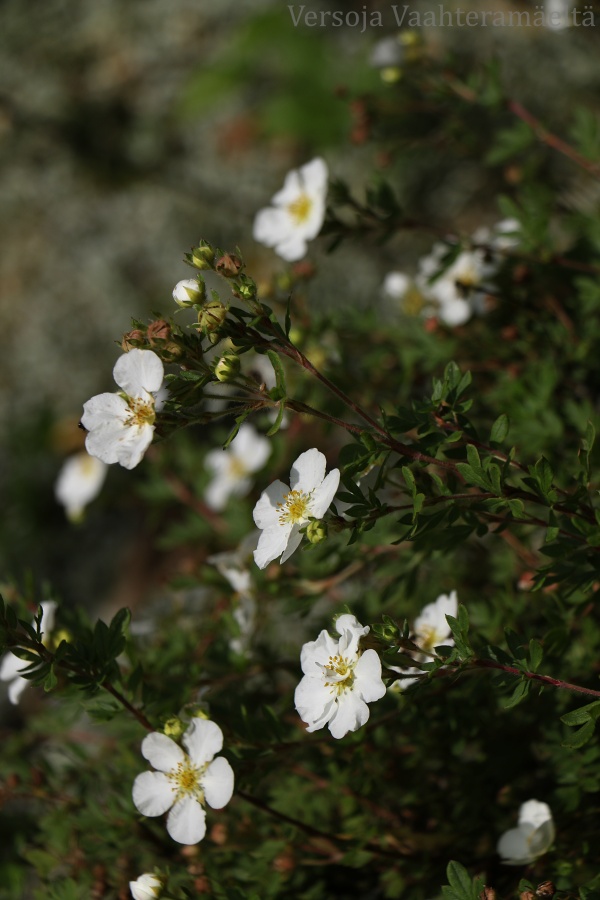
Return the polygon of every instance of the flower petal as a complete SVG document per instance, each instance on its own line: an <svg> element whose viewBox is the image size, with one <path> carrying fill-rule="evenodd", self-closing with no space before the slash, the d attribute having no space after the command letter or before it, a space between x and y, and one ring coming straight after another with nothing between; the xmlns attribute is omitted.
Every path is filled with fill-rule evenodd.
<svg viewBox="0 0 600 900"><path fill-rule="evenodd" d="M292 233L276 244L275 249L278 255L287 262L294 262L301 259L306 255L307 249L307 243L304 234L296 233Z"/></svg>
<svg viewBox="0 0 600 900"><path fill-rule="evenodd" d="M338 642L333 639L326 630L322 630L316 640L305 643L302 648L300 661L302 670L305 675L321 678L323 674L322 667L329 662L329 658L338 654L339 650Z"/></svg>
<svg viewBox="0 0 600 900"><path fill-rule="evenodd" d="M381 676L381 663L378 653L373 649L368 649L362 654L357 663L354 670L356 689L364 701L368 703L381 699L385 694L386 688Z"/></svg>
<svg viewBox="0 0 600 900"><path fill-rule="evenodd" d="M289 217L284 210L269 207L263 209L258 212L254 220L253 229L253 238L258 242L263 244L268 247L275 247L281 240L282 236L287 234L290 226Z"/></svg>
<svg viewBox="0 0 600 900"><path fill-rule="evenodd" d="M147 759L154 768L162 772L170 772L177 767L177 765L185 760L185 755L183 749L170 738L162 733L152 732L145 737L141 746L141 752L145 759Z"/></svg>
<svg viewBox="0 0 600 900"><path fill-rule="evenodd" d="M185 746L194 765L201 766L210 761L223 747L223 733L217 724L209 719L194 718L191 724L183 736L182 741Z"/></svg>
<svg viewBox="0 0 600 900"><path fill-rule="evenodd" d="M303 536L300 532L301 524L294 524L288 537L287 546L282 555L280 560L280 564L284 564L295 551L301 543Z"/></svg>
<svg viewBox="0 0 600 900"><path fill-rule="evenodd" d="M175 798L173 787L167 775L162 772L149 772L138 775L133 783L132 796L133 802L139 812L146 816L154 817L163 814L171 807Z"/></svg>
<svg viewBox="0 0 600 900"><path fill-rule="evenodd" d="M328 509L332 502L339 485L340 477L340 473L338 469L332 469L323 481L321 485L316 488L312 497L310 507L311 514L317 519L322 517Z"/></svg>
<svg viewBox="0 0 600 900"><path fill-rule="evenodd" d="M256 549L253 554L256 565L261 569L265 568L267 564L277 558L285 551L292 528L291 523L283 525L278 525L275 527L262 532Z"/></svg>
<svg viewBox="0 0 600 900"><path fill-rule="evenodd" d="M304 452L297 458L292 467L290 477L290 484L292 490L298 489L306 493L312 493L322 483L325 476L326 460L325 455L315 448L313 448Z"/></svg>
<svg viewBox="0 0 600 900"><path fill-rule="evenodd" d="M17 705L23 692L27 687L30 681L18 675L8 686L8 696L9 700L13 705Z"/></svg>
<svg viewBox="0 0 600 900"><path fill-rule="evenodd" d="M294 696L295 707L301 719L311 726L310 730L314 730L318 727L323 727L332 715L334 710L335 697L331 691L331 687L324 682L322 678L305 675L296 688Z"/></svg>
<svg viewBox="0 0 600 900"><path fill-rule="evenodd" d="M115 428L118 421L122 427L129 415L129 408L125 399L118 394L105 392L91 398L83 404L83 414L81 418L81 424L90 432L103 427Z"/></svg>
<svg viewBox="0 0 600 900"><path fill-rule="evenodd" d="M232 796L234 784L234 773L228 761L223 757L219 757L210 764L202 777L201 782L206 802L214 809L221 809L229 802Z"/></svg>
<svg viewBox="0 0 600 900"><path fill-rule="evenodd" d="M137 396L146 391L151 393L160 390L164 377L164 369L161 359L152 351L135 348L122 355L115 364L113 371L114 381L130 396Z"/></svg>
<svg viewBox="0 0 600 900"><path fill-rule="evenodd" d="M255 524L261 529L269 529L275 526L279 526L280 511L276 508L279 503L283 503L285 497L289 491L289 487L277 479L266 489L262 493L254 509L253 514Z"/></svg>
<svg viewBox="0 0 600 900"><path fill-rule="evenodd" d="M458 603L456 591L452 591L449 595L441 595L432 603L425 606L413 623L413 630L416 637L424 637L430 647L437 646L449 638L451 631L446 619L446 615L457 617Z"/></svg>
<svg viewBox="0 0 600 900"><path fill-rule="evenodd" d="M329 721L329 729L333 737L337 739L343 738L348 732L357 730L366 723L370 714L369 709L365 702L352 690L345 690L338 698L336 708L333 715Z"/></svg>
<svg viewBox="0 0 600 900"><path fill-rule="evenodd" d="M550 808L546 803L532 799L522 804L519 811L519 817L518 821L519 825L526 823L532 824L536 829L548 821L552 821L552 814Z"/></svg>
<svg viewBox="0 0 600 900"><path fill-rule="evenodd" d="M523 865L533 861L534 857L531 854L529 846L528 837L533 830L533 826L521 826L507 831L500 837L497 846L497 852L502 858L503 863L509 865Z"/></svg>
<svg viewBox="0 0 600 900"><path fill-rule="evenodd" d="M0 680L6 682L10 681L19 676L19 672L28 667L28 662L16 656L16 655L9 651L4 655L0 664Z"/></svg>
<svg viewBox="0 0 600 900"><path fill-rule="evenodd" d="M195 844L202 840L206 832L205 812L199 802L192 797L184 797L173 806L167 819L167 830L172 839L180 843L188 845Z"/></svg>

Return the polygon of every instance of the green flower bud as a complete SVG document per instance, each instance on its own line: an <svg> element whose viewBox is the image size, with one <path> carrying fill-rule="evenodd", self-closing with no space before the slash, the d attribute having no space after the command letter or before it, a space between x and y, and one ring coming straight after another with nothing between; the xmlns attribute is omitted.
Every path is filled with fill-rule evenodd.
<svg viewBox="0 0 600 900"><path fill-rule="evenodd" d="M201 270L212 269L214 260L214 251L210 244L201 240L199 246L193 249L191 254L187 256L189 262L196 268Z"/></svg>
<svg viewBox="0 0 600 900"><path fill-rule="evenodd" d="M174 716L168 719L167 719L163 726L163 733L168 736L176 740L182 735L185 729L185 725L178 716Z"/></svg>
<svg viewBox="0 0 600 900"><path fill-rule="evenodd" d="M240 373L240 359L233 351L227 351L217 362L214 369L214 373L217 379L221 382L225 382L233 379Z"/></svg>
<svg viewBox="0 0 600 900"><path fill-rule="evenodd" d="M256 284L252 278L242 275L239 280L235 285L234 290L235 295L246 300L252 300L256 298L257 292Z"/></svg>
<svg viewBox="0 0 600 900"><path fill-rule="evenodd" d="M198 313L198 324L200 329L209 333L218 331L225 320L228 309L218 300L211 300L204 304Z"/></svg>
<svg viewBox="0 0 600 900"><path fill-rule="evenodd" d="M306 537L311 544L317 544L327 539L328 530L326 524L321 520L314 520L309 523L306 530Z"/></svg>

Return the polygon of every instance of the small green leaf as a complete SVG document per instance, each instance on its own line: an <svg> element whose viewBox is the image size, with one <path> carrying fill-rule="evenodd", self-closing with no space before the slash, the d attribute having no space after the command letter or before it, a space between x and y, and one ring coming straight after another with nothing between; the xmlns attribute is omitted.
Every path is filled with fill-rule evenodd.
<svg viewBox="0 0 600 900"><path fill-rule="evenodd" d="M287 393L284 368L278 355L274 350L267 350L267 355L274 369L276 380L276 388L279 392L279 397L276 399L281 399L286 397Z"/></svg>
<svg viewBox="0 0 600 900"><path fill-rule="evenodd" d="M502 414L497 418L492 427L490 434L490 441L493 443L502 443L508 435L509 429L509 420L506 414Z"/></svg>
<svg viewBox="0 0 600 900"><path fill-rule="evenodd" d="M469 465L475 470L481 468L481 462L479 454L477 448L471 444L467 444L466 449L467 457Z"/></svg>
<svg viewBox="0 0 600 900"><path fill-rule="evenodd" d="M527 680L522 680L517 685L508 701L504 703L504 708L509 709L519 704L528 694L531 686L531 682Z"/></svg>
<svg viewBox="0 0 600 900"><path fill-rule="evenodd" d="M529 643L530 663L530 670L536 673L543 658L543 652L542 645L536 639L531 639Z"/></svg>
<svg viewBox="0 0 600 900"><path fill-rule="evenodd" d="M279 405L277 416L273 424L266 433L267 438L277 433L281 425L286 406L285 401L286 400L282 400Z"/></svg>

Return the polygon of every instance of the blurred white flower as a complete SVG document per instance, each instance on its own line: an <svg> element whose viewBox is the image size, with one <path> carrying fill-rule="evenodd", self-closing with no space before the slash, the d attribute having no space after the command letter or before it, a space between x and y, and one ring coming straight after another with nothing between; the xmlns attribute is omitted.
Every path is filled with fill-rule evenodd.
<svg viewBox="0 0 600 900"><path fill-rule="evenodd" d="M271 441L259 434L250 423L244 423L227 449L210 451L205 457L205 466L214 475L205 492L205 500L208 506L215 510L223 510L230 496L240 497L246 495L252 487L252 474L262 469L272 452Z"/></svg>
<svg viewBox="0 0 600 900"><path fill-rule="evenodd" d="M113 378L122 391L117 393L104 393L93 397L84 404L84 413L81 420L83 426L87 429L86 446L88 453L109 464L118 463L130 470L138 465L153 438L155 415L155 395L162 386L164 372L162 360L151 350L133 349L118 359L113 370Z"/></svg>
<svg viewBox="0 0 600 900"><path fill-rule="evenodd" d="M301 654L301 665L304 676L295 691L295 706L302 720L308 724L307 732L312 732L327 725L333 737L337 739L342 738L350 731L355 731L367 722L370 713L367 703L374 702L384 696L386 689L381 677L381 662L375 650L369 649L363 652L359 650L359 639L370 631L369 627L361 625L353 615L345 614L337 619L335 626L340 638L336 642L324 629L317 639L304 645Z"/></svg>
<svg viewBox="0 0 600 900"><path fill-rule="evenodd" d="M229 583L235 592L242 593L247 593L251 587L250 561L257 546L260 533L258 529L253 529L249 534L245 536L235 550L214 554L206 559L208 563L215 566L219 572Z"/></svg>
<svg viewBox="0 0 600 900"><path fill-rule="evenodd" d="M254 522L262 531L254 557L256 563L261 570L270 562L279 557L281 563L285 562L298 547L302 539L301 528L312 518L321 519L330 506L339 485L340 473L338 469L333 469L325 477L326 459L323 453L314 448L300 455L291 468L290 487L278 480L274 482L263 492L254 509Z"/></svg>
<svg viewBox="0 0 600 900"><path fill-rule="evenodd" d="M223 747L223 735L221 729L212 721L195 718L183 736L182 741L188 752L184 752L178 744L164 734L154 732L146 736L141 747L142 754L157 771L144 772L135 779L133 787L133 802L139 812L146 816L158 816L170 810L167 820L167 831L173 840L187 845L196 844L204 837L206 830L204 804L218 810L228 803L233 793L234 775L229 762L223 757L213 758Z"/></svg>
<svg viewBox="0 0 600 900"><path fill-rule="evenodd" d="M447 614L455 619L458 612L458 601L456 591L452 591L449 595L442 594L433 602L425 606L415 620L411 632L412 641L422 649L424 653L412 653L416 663L430 661L430 655L436 646L454 646L454 640L446 618ZM393 671L405 676L414 676L422 674L418 667L405 667L387 666ZM413 678L402 678L390 684L390 691L400 691L410 684Z"/></svg>
<svg viewBox="0 0 600 900"><path fill-rule="evenodd" d="M67 517L72 521L77 521L82 518L85 506L91 502L99 493L106 477L107 467L104 462L83 451L73 455L66 459L59 473L55 486L55 496L57 500L65 509Z"/></svg>
<svg viewBox="0 0 600 900"><path fill-rule="evenodd" d="M507 865L524 865L529 864L548 851L555 838L555 830L551 810L546 803L532 799L522 804L519 813L518 826L505 832L500 838L497 845L497 852L502 858L502 862Z"/></svg>
<svg viewBox="0 0 600 900"><path fill-rule="evenodd" d="M153 874L145 873L138 877L137 881L130 881L129 886L132 896L136 900L156 900L161 896L162 890L162 880Z"/></svg>
<svg viewBox="0 0 600 900"><path fill-rule="evenodd" d="M272 205L259 211L255 218L253 229L254 239L269 247L273 247L278 255L287 261L295 261L300 259L306 254L308 241L316 237L320 230L324 219L327 188L328 170L325 161L320 158L316 158L299 169L290 171L286 177L283 189L273 196Z"/></svg>
<svg viewBox="0 0 600 900"><path fill-rule="evenodd" d="M11 651L4 655L0 664L0 681L8 683L8 697L13 706L18 703L23 692L30 682L19 674L24 669L28 668L30 663L16 656ZM43 644L47 644L51 632L54 627L57 603L53 601L47 601L40 604L42 611Z"/></svg>

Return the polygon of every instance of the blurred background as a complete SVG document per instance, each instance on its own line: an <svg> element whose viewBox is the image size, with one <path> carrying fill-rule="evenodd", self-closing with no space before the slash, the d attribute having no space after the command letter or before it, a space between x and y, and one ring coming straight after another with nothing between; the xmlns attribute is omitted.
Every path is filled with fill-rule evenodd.
<svg viewBox="0 0 600 900"><path fill-rule="evenodd" d="M5 350L0 356L1 486L0 579L9 595L14 585L35 597L46 580L57 597L72 602L128 604L146 578L156 574L152 536L159 524L145 521L134 488L144 474L112 468L103 494L80 525L70 524L54 498L53 486L65 456L84 445L77 425L84 400L113 386L111 371L131 319L173 314L172 287L188 274L182 255L202 237L227 249L239 245L252 276L266 282L285 268L277 256L251 240L251 220L279 188L287 171L318 154L359 193L376 172L385 171L409 209L458 229L470 229L500 218L489 206L490 195L520 180L518 166L502 167L493 177L467 152L441 167L444 141L401 145L403 120L418 131L423 109L402 110L396 134L371 145L365 96L386 90L375 49L379 41L398 32L392 5L375 0L353 3L311 0L304 11L356 12L361 25L293 25L301 6L265 0L169 0L39 0L26 4L5 0L0 3L0 212L3 236L0 258L0 324ZM474 71L495 60L506 90L558 128L577 102L597 111L600 86L598 26L555 30L531 27L425 28L419 31L426 57L449 60ZM329 258L318 241L309 253L319 272L306 291L324 309L378 309L383 275L409 255L411 236L398 235L381 248L368 240L348 245ZM564 202L575 206L597 202L584 177L559 158L554 165L564 169ZM444 9L534 10L539 4L446 2ZM410 9L439 10L439 4L418 1ZM373 12L381 13L382 27L369 27ZM410 68L401 66L394 77L410 79ZM353 260L352 281L343 276L349 257Z"/></svg>

